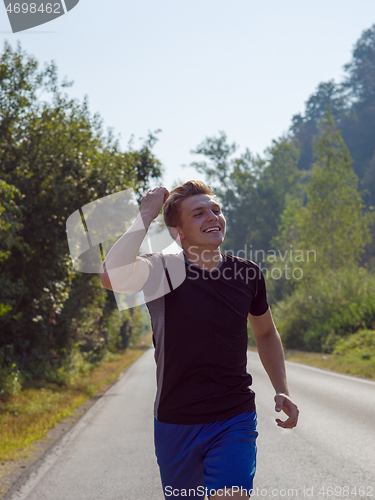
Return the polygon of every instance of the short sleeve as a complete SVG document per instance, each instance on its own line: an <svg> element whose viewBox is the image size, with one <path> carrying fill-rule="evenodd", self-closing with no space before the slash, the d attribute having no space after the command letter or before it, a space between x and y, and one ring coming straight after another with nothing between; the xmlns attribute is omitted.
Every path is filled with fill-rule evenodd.
<svg viewBox="0 0 375 500"><path fill-rule="evenodd" d="M145 254L140 256L144 260L146 261L149 267L149 275L142 289L144 293L145 297L152 297L156 298L156 296L163 295L169 292L169 287L166 281L163 262L160 254Z"/></svg>
<svg viewBox="0 0 375 500"><path fill-rule="evenodd" d="M258 269L256 281L256 292L250 304L249 312L251 315L258 316L263 315L267 311L269 306L267 300L265 280L261 270L257 265Z"/></svg>

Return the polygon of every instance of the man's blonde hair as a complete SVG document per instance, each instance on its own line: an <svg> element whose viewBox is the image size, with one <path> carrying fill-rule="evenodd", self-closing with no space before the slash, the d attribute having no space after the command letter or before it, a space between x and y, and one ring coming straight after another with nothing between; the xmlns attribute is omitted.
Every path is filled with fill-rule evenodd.
<svg viewBox="0 0 375 500"><path fill-rule="evenodd" d="M205 184L201 181L196 181L192 180L185 183L172 189L163 209L163 215L166 226L171 227L175 227L179 225L180 213L179 207L183 200L195 195L206 194L216 199L216 196L213 194L210 186Z"/></svg>

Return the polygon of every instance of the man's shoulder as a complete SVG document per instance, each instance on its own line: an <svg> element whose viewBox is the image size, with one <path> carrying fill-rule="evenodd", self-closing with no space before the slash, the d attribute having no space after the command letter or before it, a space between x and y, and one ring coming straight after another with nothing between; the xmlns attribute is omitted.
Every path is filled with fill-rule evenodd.
<svg viewBox="0 0 375 500"><path fill-rule="evenodd" d="M147 261L149 268L149 276L144 290L151 296L150 290L159 289L161 283L164 283L165 280L169 281L169 285L172 289L176 289L184 282L186 275L185 261L184 260L183 252L178 253L151 253L142 255L139 257Z"/></svg>
<svg viewBox="0 0 375 500"><path fill-rule="evenodd" d="M178 253L158 253L154 252L156 253L149 253L140 255L140 258L142 258L146 260L151 263L155 263L160 262L167 264L177 260L184 260L182 252Z"/></svg>

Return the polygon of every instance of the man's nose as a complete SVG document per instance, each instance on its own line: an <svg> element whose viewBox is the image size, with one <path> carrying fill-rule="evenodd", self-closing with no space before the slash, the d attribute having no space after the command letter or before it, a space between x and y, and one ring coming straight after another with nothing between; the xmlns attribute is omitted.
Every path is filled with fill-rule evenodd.
<svg viewBox="0 0 375 500"><path fill-rule="evenodd" d="M208 220L219 220L219 218L217 214L216 214L212 211L210 211L209 214L208 218L210 219Z"/></svg>

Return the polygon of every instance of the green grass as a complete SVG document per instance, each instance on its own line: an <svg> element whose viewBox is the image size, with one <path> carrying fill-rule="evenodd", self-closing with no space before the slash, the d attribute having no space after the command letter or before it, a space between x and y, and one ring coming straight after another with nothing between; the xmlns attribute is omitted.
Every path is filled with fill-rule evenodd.
<svg viewBox="0 0 375 500"><path fill-rule="evenodd" d="M351 352L343 354L327 354L290 350L285 350L285 358L289 361L297 362L324 369L330 370L344 374L375 380L375 354L367 358L358 353Z"/></svg>
<svg viewBox="0 0 375 500"><path fill-rule="evenodd" d="M288 349L284 350L285 359L292 362L296 362L323 369L331 370L339 373L375 380L375 352L369 357L359 353L350 352L342 354L331 354L310 352ZM257 351L255 346L249 345L248 349L255 352Z"/></svg>

